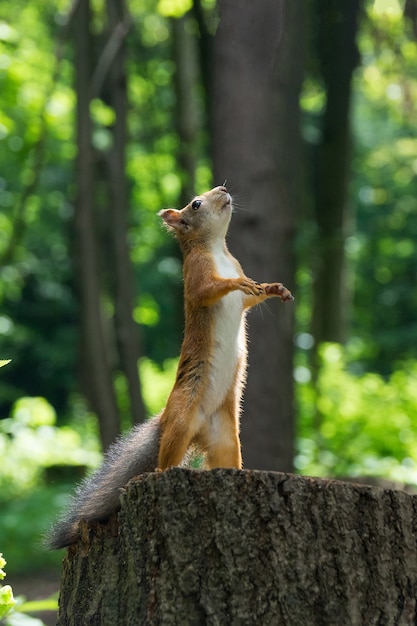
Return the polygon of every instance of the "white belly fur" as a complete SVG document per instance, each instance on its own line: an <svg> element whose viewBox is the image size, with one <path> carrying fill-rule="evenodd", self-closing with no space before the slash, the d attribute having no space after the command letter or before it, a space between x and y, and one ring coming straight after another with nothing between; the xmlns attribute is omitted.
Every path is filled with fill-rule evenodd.
<svg viewBox="0 0 417 626"><path fill-rule="evenodd" d="M234 291L225 296L215 305L215 317L213 351L211 357L209 380L209 384L202 403L202 418L213 415L222 403L228 391L233 384L235 376L238 359L245 346L243 311L243 293L239 291ZM218 274L225 278L235 278L239 276L234 266L222 249L214 254Z"/></svg>

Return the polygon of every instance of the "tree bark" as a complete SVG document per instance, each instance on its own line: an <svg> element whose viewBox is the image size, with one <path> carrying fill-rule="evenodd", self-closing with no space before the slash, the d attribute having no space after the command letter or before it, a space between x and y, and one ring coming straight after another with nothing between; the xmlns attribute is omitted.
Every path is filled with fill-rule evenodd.
<svg viewBox="0 0 417 626"><path fill-rule="evenodd" d="M182 182L179 206L185 206L196 193L195 180L198 161L198 133L201 123L197 98L198 70L196 59L197 46L193 35L188 32L187 26L190 22L190 16L187 14L180 18L171 19L173 44L173 54L176 68L174 79L176 98L176 130L179 138L178 157L178 163Z"/></svg>
<svg viewBox="0 0 417 626"><path fill-rule="evenodd" d="M403 492L277 473L231 470L195 471L176 468L163 473L147 474L131 482L122 496L119 518L91 529L84 527L82 540L70 549L64 563L59 615L59 626L171 625L278 626L324 626L369 624L388 625L416 624L417 618L417 543L414 536L417 523L417 498Z"/></svg>
<svg viewBox="0 0 417 626"><path fill-rule="evenodd" d="M417 39L417 0L405 0L403 12L404 17L410 21L414 38Z"/></svg>
<svg viewBox="0 0 417 626"><path fill-rule="evenodd" d="M257 281L279 281L294 290L294 254L293 247L298 183L299 104L298 99L302 79L304 34L303 25L304 3L297 0L257 0L221 0L219 4L221 20L213 45L212 119L213 135L214 184L222 184L226 178L228 188L235 197L237 208L232 224L229 240L232 253L240 260L246 274ZM292 470L294 442L293 379L292 368L294 307L271 302L267 308L252 311L249 317L249 373L242 424L243 455L245 466L260 469Z"/></svg>
<svg viewBox="0 0 417 626"><path fill-rule="evenodd" d="M345 342L346 336L348 298L346 276L345 243L348 232L350 212L347 195L351 146L351 133L350 120L352 75L360 59L356 42L361 0L327 0L314 4L319 20L318 55L327 98L322 124L322 137L316 157L316 169L314 195L315 214L318 232L318 262L315 276L312 330L316 348L324 341Z"/></svg>
<svg viewBox="0 0 417 626"><path fill-rule="evenodd" d="M75 250L75 264L80 297L80 317L81 335L80 354L84 392L92 409L98 416L101 438L104 448L108 447L119 433L119 420L108 353L103 325L98 263L98 251L94 213L94 189L93 156L91 143L90 94L90 87L92 60L92 44L90 30L90 5L88 0L78 3L74 23L75 58L77 105L77 152L76 165L77 197L75 205Z"/></svg>
<svg viewBox="0 0 417 626"><path fill-rule="evenodd" d="M128 215L129 211L128 188L126 173L127 117L128 105L125 64L125 47L124 38L127 31L128 19L127 9L121 0L107 0L107 12L111 37L120 29L121 33L121 41L109 67L108 88L110 103L114 109L116 118L113 128L113 144L108 159L108 177L111 195L110 218L110 240L112 245L113 275L111 279L114 299L115 315L115 331L121 368L127 382L131 416L133 423L143 422L146 415L140 384L138 368L138 360L140 356L140 330L133 318L134 294L134 280L128 242Z"/></svg>

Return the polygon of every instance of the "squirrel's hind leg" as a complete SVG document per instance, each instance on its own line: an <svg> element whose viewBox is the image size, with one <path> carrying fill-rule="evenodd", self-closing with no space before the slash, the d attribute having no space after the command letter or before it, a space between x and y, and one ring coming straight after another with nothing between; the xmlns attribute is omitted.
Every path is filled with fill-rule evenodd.
<svg viewBox="0 0 417 626"><path fill-rule="evenodd" d="M206 452L206 465L208 469L217 468L233 468L242 469L242 464L241 449L239 435L239 412L233 390L215 414L210 417L204 432L202 445Z"/></svg>
<svg viewBox="0 0 417 626"><path fill-rule="evenodd" d="M158 470L164 470L170 467L182 465L181 464L186 455L198 427L198 406L190 406L182 397L182 393L172 394L161 416L161 434L158 458Z"/></svg>

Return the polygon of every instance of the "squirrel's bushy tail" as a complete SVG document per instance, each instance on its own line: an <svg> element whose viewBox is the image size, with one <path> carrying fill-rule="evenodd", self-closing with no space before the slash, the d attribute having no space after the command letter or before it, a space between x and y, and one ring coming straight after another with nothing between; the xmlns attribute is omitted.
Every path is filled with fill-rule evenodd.
<svg viewBox="0 0 417 626"><path fill-rule="evenodd" d="M136 427L127 435L119 438L109 449L105 455L102 466L90 477L84 480L77 488L67 511L50 530L45 542L50 549L56 549L68 546L77 541L79 537L79 524L81 520L94 521L103 521L119 508L120 489L133 477L142 473L154 471L157 467L160 436L160 415Z"/></svg>

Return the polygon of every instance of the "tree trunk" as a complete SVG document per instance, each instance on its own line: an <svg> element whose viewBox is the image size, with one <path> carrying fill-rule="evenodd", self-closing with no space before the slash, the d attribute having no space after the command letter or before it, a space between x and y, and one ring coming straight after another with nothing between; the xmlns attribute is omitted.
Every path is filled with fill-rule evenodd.
<svg viewBox="0 0 417 626"><path fill-rule="evenodd" d="M180 206L185 206L196 193L195 181L198 159L198 131L201 123L197 98L198 70L196 59L197 48L195 37L187 29L191 21L190 16L187 14L180 18L171 19L173 42L173 52L176 68L174 82L176 97L176 129L179 140L178 155L177 161L179 166L182 183L180 199Z"/></svg>
<svg viewBox="0 0 417 626"><path fill-rule="evenodd" d="M298 100L302 77L304 32L303 27L304 3L299 0L257 0L223 0L219 3L221 20L214 42L212 100L214 184L222 184L226 178L228 188L235 197L237 208L232 224L229 241L232 253L240 260L247 275L258 281L279 281L294 289L294 267L293 248L298 179L299 106ZM294 438L293 377L292 370L294 306L271 302L267 307L252 311L249 317L249 373L242 424L243 455L245 467L290 471L293 463Z"/></svg>
<svg viewBox="0 0 417 626"><path fill-rule="evenodd" d="M80 319L81 331L80 354L84 392L92 409L98 416L102 443L105 449L119 433L119 421L103 324L99 278L97 242L94 215L94 189L93 158L91 142L90 95L90 87L92 59L92 44L90 30L90 5L88 0L78 3L74 22L76 83L77 103L77 154L76 165L77 197L75 205L75 264L80 297Z"/></svg>
<svg viewBox="0 0 417 626"><path fill-rule="evenodd" d="M133 318L134 294L134 282L128 242L128 215L129 211L128 188L126 173L127 116L128 107L125 62L125 46L124 41L127 30L128 20L127 10L122 0L107 0L107 10L111 37L115 38L115 33L119 33L120 42L111 63L108 81L109 102L114 109L116 117L113 129L113 143L108 162L108 179L110 183L111 198L110 215L110 238L112 246L113 276L111 280L113 289L115 313L115 331L121 369L127 381L131 416L134 423L144 422L146 414L139 381L138 362L140 355L140 330Z"/></svg>
<svg viewBox="0 0 417 626"><path fill-rule="evenodd" d="M414 38L417 39L417 0L405 0L403 12L404 17L410 21Z"/></svg>
<svg viewBox="0 0 417 626"><path fill-rule="evenodd" d="M176 468L163 473L147 474L131 482L121 499L122 507L118 518L89 530L84 526L82 541L70 549L64 563L59 618L59 626L175 625L268 626L323 626L371 624L402 625L415 624L417 620L417 543L414 536L417 523L417 498L406 493L353 484L274 473L229 470L193 471Z"/></svg>
<svg viewBox="0 0 417 626"><path fill-rule="evenodd" d="M327 0L315 4L315 10L320 17L319 28L318 55L327 98L322 124L322 139L318 148L314 200L318 232L318 265L315 276L312 331L316 348L324 341L344 342L346 338L346 326L348 301L345 260L345 245L349 224L349 209L347 195L349 172L351 131L350 124L351 83L354 70L360 60L356 44L360 0Z"/></svg>

